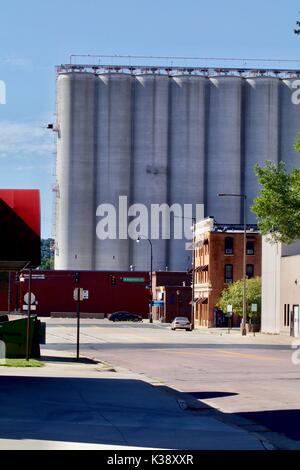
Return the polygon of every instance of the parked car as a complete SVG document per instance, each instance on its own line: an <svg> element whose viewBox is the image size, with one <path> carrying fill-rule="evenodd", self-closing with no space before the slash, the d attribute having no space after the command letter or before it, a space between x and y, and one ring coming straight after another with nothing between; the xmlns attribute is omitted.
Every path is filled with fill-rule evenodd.
<svg viewBox="0 0 300 470"><path fill-rule="evenodd" d="M177 329L184 329L187 331L192 331L192 326L188 318L186 317L176 317L173 321L171 325L171 330L175 331Z"/></svg>
<svg viewBox="0 0 300 470"><path fill-rule="evenodd" d="M142 316L125 311L119 311L111 314L108 318L111 321L116 322L125 321L142 322L143 319Z"/></svg>

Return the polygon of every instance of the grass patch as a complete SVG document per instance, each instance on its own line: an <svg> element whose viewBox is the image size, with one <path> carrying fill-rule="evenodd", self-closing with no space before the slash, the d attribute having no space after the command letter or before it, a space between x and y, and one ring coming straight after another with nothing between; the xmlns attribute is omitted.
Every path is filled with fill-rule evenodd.
<svg viewBox="0 0 300 470"><path fill-rule="evenodd" d="M5 367L15 367L19 368L32 367L43 367L44 365L41 361L33 359L28 360L27 362L26 359L6 359L2 361L0 361L0 366Z"/></svg>

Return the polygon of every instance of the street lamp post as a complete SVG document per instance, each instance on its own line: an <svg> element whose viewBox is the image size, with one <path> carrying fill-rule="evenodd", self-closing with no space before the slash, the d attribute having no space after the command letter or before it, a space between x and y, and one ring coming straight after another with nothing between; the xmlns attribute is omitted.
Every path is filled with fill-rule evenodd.
<svg viewBox="0 0 300 470"><path fill-rule="evenodd" d="M180 292L178 289L176 292L176 315L178 318L179 314L179 298Z"/></svg>
<svg viewBox="0 0 300 470"><path fill-rule="evenodd" d="M196 252L196 232L195 234L196 226L196 218L192 218L193 226L192 224L193 236L193 247L192 245L193 252L193 256L192 277L192 295L191 314L191 325L192 329L194 329L195 323L195 272Z"/></svg>
<svg viewBox="0 0 300 470"><path fill-rule="evenodd" d="M246 245L247 229L246 220L247 200L247 196L244 194L235 194L219 193L218 196L221 197L238 197L242 199L243 199L243 219L244 224L243 257L243 318L242 335L245 336L247 335L246 326L246 319L247 321L246 314Z"/></svg>
<svg viewBox="0 0 300 470"><path fill-rule="evenodd" d="M140 243L142 239L146 240L149 242L150 246L150 290L150 295L149 314L149 322L152 323L153 323L152 313L153 297L153 291L152 293L153 287L153 245L150 239L146 237L142 236L139 236L137 240L136 239L137 243Z"/></svg>

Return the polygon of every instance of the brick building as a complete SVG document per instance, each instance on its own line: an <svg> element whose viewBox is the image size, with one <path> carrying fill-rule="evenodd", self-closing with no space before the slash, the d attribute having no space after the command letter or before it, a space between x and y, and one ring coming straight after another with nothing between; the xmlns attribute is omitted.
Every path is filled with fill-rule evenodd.
<svg viewBox="0 0 300 470"><path fill-rule="evenodd" d="M152 315L154 320L161 320L167 323L171 323L176 316L182 316L191 318L191 309L192 291L191 286L192 278L191 273L181 272L158 272L153 272L153 300Z"/></svg>
<svg viewBox="0 0 300 470"><path fill-rule="evenodd" d="M216 224L213 218L208 218L196 224L195 237L195 244L196 248L195 259L195 325L210 327L221 325L224 317L223 312L217 311L216 306L219 297L224 288L228 285L243 278L244 233L242 225L234 225ZM247 225L247 245L246 249L247 257L247 278L261 276L261 237L255 225ZM240 319L236 316L233 316L234 326L239 326Z"/></svg>

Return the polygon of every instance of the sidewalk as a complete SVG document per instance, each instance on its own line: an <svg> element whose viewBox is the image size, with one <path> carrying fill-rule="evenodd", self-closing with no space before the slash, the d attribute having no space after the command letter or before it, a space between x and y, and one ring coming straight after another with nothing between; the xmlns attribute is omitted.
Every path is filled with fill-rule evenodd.
<svg viewBox="0 0 300 470"><path fill-rule="evenodd" d="M184 399L179 399L180 394L172 390L167 390L158 383L154 384L141 380L141 376L125 370L111 371L106 364L98 364L88 360L81 363L73 362L72 356L57 352L57 357L48 358L54 353L44 349L44 355L48 357L45 367L37 369L19 369L1 368L0 377L0 388L2 395L0 406L0 449L113 449L152 448L157 449L262 450L268 447L259 437L242 429L215 418L212 411L200 402L199 409L191 411Z"/></svg>
<svg viewBox="0 0 300 470"><path fill-rule="evenodd" d="M196 327L195 330L196 331L203 334L220 335L222 336L227 335L233 335L236 337L240 337L246 340L258 340L263 342L266 344L290 345L298 338L294 338L288 335L278 334L272 334L257 332L256 333L250 332L245 336L242 336L240 328L234 328L230 329L226 328L214 328Z"/></svg>
<svg viewBox="0 0 300 470"><path fill-rule="evenodd" d="M256 342L262 344L285 345L290 346L296 341L300 342L300 338L295 338L288 335L280 334L272 334L257 332L254 334L253 332L249 332L246 336L242 336L240 328L232 328L228 329L227 327L217 328L210 328L198 326L195 326L194 332L204 335L209 335L231 337L232 335L235 339L240 338L245 342ZM157 327L167 328L171 328L171 324L163 323L155 320L154 325Z"/></svg>

